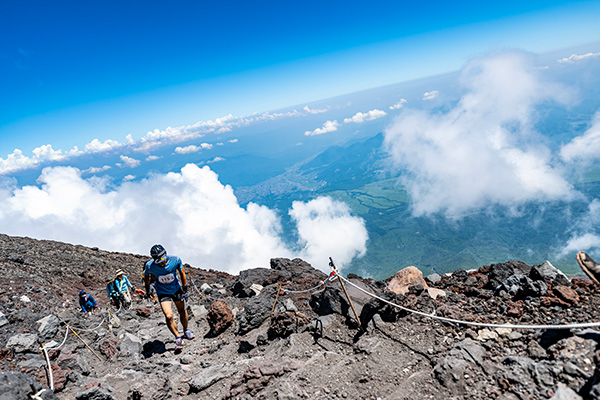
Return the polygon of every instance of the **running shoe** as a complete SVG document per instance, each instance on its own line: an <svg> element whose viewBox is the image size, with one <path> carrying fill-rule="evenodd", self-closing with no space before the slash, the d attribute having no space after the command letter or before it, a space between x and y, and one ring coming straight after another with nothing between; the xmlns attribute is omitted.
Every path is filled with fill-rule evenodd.
<svg viewBox="0 0 600 400"><path fill-rule="evenodd" d="M189 329L185 329L184 332L184 338L190 340L194 339L195 337L195 336Z"/></svg>
<svg viewBox="0 0 600 400"><path fill-rule="evenodd" d="M592 281L598 285L600 285L600 264L596 263L586 252L580 251L577 255L577 260L579 265L584 272L589 276Z"/></svg>
<svg viewBox="0 0 600 400"><path fill-rule="evenodd" d="M180 335L180 337L177 337L175 341L175 347L174 351L177 352L181 351L183 348L183 339Z"/></svg>

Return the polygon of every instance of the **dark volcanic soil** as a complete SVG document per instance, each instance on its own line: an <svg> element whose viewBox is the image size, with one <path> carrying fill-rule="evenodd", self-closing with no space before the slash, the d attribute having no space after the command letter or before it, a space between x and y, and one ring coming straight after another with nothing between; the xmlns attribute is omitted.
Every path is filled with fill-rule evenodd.
<svg viewBox="0 0 600 400"><path fill-rule="evenodd" d="M273 259L268 267L245 271L238 276L188 267L190 327L197 337L185 343L183 351L175 355L172 335L168 331L158 304L137 297L131 309L109 312L104 278L123 268L132 282L141 287L141 270L147 256L117 253L61 243L0 235L0 399L57 399L307 399L600 399L598 326L563 329L514 329L451 323L409 312L357 290L353 284L392 303L439 317L486 324L558 325L599 322L600 291L588 279L566 277L547 263L533 267L517 261L504 262L469 271L457 270L453 274L402 281L400 276L382 282L350 276L346 286L362 322L361 330L338 280L320 285L327 276L300 260ZM94 315L80 313L76 294L85 288L101 305ZM49 347L52 375L48 373L41 345ZM49 390L49 376L53 376L54 392Z"/></svg>

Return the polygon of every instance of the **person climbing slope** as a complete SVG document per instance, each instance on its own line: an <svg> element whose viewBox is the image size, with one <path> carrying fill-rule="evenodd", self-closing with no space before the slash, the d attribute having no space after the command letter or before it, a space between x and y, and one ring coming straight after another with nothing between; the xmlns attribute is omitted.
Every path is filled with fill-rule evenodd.
<svg viewBox="0 0 600 400"><path fill-rule="evenodd" d="M180 258L176 256L169 256L162 245L157 244L151 247L150 253L153 258L146 263L144 275L146 296L149 296L150 290L150 279L151 275L155 277L155 291L164 314L167 326L171 332L175 337L175 351L178 352L183 348L183 338L190 340L196 336L188 329L188 315L185 306L184 298L186 301L188 297L187 290L187 280L182 262ZM173 301L178 311L181 323L183 327L183 336L179 335L177 324L174 319L171 301ZM177 276L178 270L181 280L181 285Z"/></svg>
<svg viewBox="0 0 600 400"><path fill-rule="evenodd" d="M93 311L94 309L98 307L98 306L95 300L92 295L88 294L87 294L85 290L81 290L79 293L79 303L81 307L83 312L86 313Z"/></svg>
<svg viewBox="0 0 600 400"><path fill-rule="evenodd" d="M133 289L133 287L129 280L122 270L118 270L116 273L116 277L114 283L116 288L119 293L123 295L124 302L126 307L131 303L132 299L129 289Z"/></svg>

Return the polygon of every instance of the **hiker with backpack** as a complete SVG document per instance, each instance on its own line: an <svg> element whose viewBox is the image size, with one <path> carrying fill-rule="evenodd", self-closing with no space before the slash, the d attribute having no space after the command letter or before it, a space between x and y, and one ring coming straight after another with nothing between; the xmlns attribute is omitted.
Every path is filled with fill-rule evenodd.
<svg viewBox="0 0 600 400"><path fill-rule="evenodd" d="M117 289L115 284L115 280L111 277L107 277L106 282L106 288L109 299L113 307L118 309L122 306L123 301L121 293Z"/></svg>
<svg viewBox="0 0 600 400"><path fill-rule="evenodd" d="M162 245L156 244L151 248L150 253L152 257L145 265L144 279L146 296L150 296L150 277L154 275L155 281L155 289L160 305L165 317L166 323L168 328L175 337L175 352L182 351L184 338L189 340L194 339L195 335L188 329L188 315L185 306L184 300L188 300L187 285L187 280L182 262L180 258L176 256L169 256ZM175 304L183 327L183 335L180 336L177 324L174 319L171 300ZM181 283L178 278L177 272L179 272Z"/></svg>
<svg viewBox="0 0 600 400"><path fill-rule="evenodd" d="M129 289L134 289L127 277L124 273L120 268L116 273L116 277L114 281L115 286L117 291L123 296L124 301L124 305L127 306L131 304L132 298Z"/></svg>
<svg viewBox="0 0 600 400"><path fill-rule="evenodd" d="M86 313L93 311L94 309L98 307L98 306L95 300L91 294L87 294L85 290L81 290L79 293L79 303L81 307L83 312Z"/></svg>

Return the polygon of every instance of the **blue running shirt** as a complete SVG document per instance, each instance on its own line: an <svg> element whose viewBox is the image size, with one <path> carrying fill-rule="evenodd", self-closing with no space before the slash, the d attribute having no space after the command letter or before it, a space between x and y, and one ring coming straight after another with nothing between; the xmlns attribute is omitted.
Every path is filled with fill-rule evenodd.
<svg viewBox="0 0 600 400"><path fill-rule="evenodd" d="M155 276L155 288L157 295L168 294L175 294L181 287L177 275L177 271L181 271L182 267L182 260L177 256L169 256L168 254L166 266L162 267L155 263L154 260L149 260L145 265L145 274L149 273Z"/></svg>

